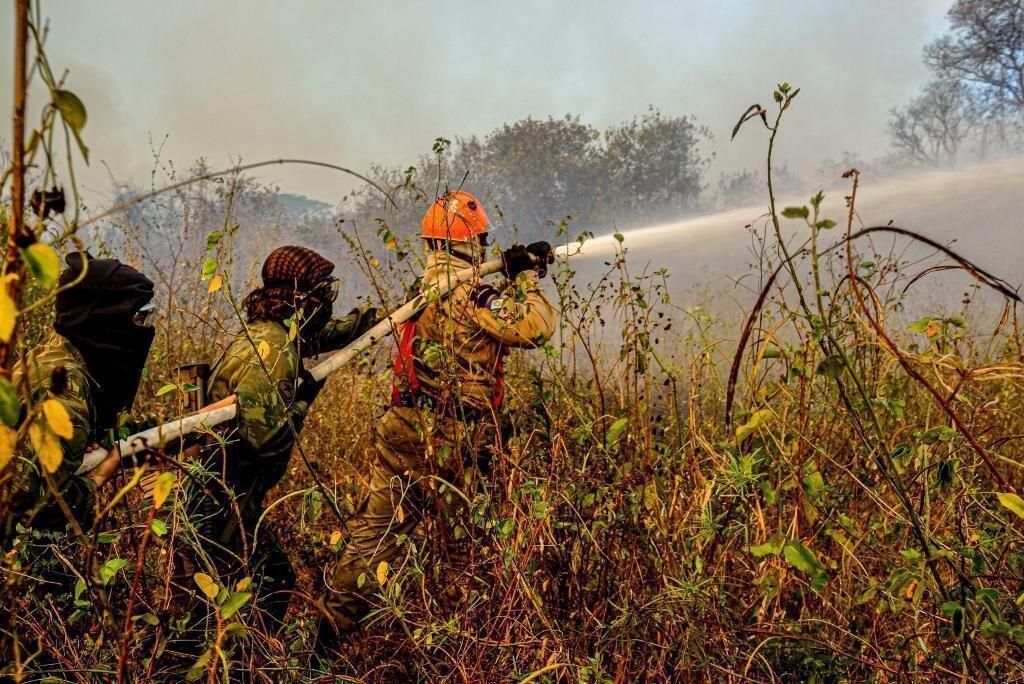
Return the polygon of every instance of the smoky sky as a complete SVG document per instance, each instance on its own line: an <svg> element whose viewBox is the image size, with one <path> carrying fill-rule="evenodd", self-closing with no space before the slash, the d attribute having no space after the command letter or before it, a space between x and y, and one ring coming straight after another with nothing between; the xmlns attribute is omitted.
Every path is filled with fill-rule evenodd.
<svg viewBox="0 0 1024 684"><path fill-rule="evenodd" d="M885 152L888 109L909 99L929 78L921 62L922 46L945 30L949 0L801 0L786 1L506 2L384 0L335 2L50 0L42 8L49 20L48 55L58 70L68 69L67 87L81 96L90 111L84 138L92 150L92 163L79 176L96 203L110 194L110 178L148 185L154 146L182 171L200 156L214 166L284 157L306 157L365 170L372 164L405 165L429 150L434 138L484 134L500 124L522 118L577 114L600 129L642 114L652 105L668 115L693 115L716 136L705 150L716 155L712 173L763 166L764 132L749 128L730 144L729 131L741 112L754 101L769 105L774 84L784 80L803 88L781 141L778 160L803 174L848 150L870 159ZM256 177L334 204L353 186L352 180L320 170L277 167ZM0 111L10 112L12 0L4 0L0 18L2 86Z"/></svg>

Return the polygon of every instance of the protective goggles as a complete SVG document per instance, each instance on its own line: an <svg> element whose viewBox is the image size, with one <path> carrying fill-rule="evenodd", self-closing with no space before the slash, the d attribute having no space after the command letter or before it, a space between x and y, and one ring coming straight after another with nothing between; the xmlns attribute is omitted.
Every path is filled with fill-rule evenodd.
<svg viewBox="0 0 1024 684"><path fill-rule="evenodd" d="M312 289L312 293L323 300L327 300L333 302L336 300L340 290L340 280L332 276L328 276L319 280Z"/></svg>
<svg viewBox="0 0 1024 684"><path fill-rule="evenodd" d="M157 312L157 307L155 303L151 301L144 305L137 311L133 314L133 322L136 326L149 328L154 326Z"/></svg>

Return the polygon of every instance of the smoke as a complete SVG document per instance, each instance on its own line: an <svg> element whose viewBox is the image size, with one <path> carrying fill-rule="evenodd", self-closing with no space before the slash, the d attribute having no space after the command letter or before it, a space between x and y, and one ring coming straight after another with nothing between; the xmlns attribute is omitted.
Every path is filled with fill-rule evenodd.
<svg viewBox="0 0 1024 684"><path fill-rule="evenodd" d="M906 100L927 78L919 57L923 45L943 30L948 0L862 1L762 3L636 2L417 3L401 1L366 3L179 2L159 4L109 0L100 9L88 3L46 3L43 12L52 19L48 51L53 64L71 69L67 86L81 96L91 111L85 136L93 151L93 164L79 174L85 186L99 193L110 186L105 163L118 180L147 184L152 162L150 136L159 144L168 136L162 155L183 167L202 156L213 166L285 156L318 158L365 170L372 164L408 165L439 136L480 134L519 118L577 113L598 129L634 117L652 104L668 115L694 114L715 132L716 173L761 165L764 138L747 129L730 145L727 133L739 112L755 100L767 105L775 82L786 80L804 88L790 120L779 158L801 175L849 149L871 158L885 149L887 109ZM333 203L353 186L332 175L305 169L274 169L259 179ZM0 15L0 35L11 35L10 2ZM0 51L0 71L10 74L10 50ZM0 111L10 111L10 88L1 88Z"/></svg>

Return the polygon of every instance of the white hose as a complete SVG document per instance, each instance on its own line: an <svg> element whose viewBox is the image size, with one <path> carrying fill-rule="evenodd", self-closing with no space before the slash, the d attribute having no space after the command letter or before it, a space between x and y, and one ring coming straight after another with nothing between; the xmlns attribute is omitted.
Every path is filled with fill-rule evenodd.
<svg viewBox="0 0 1024 684"><path fill-rule="evenodd" d="M162 446L171 441L196 431L201 427L209 428L231 420L236 416L237 408L235 403L210 410L201 411L127 437L119 442L121 457L132 455ZM332 354L328 358L311 369L310 374L319 382L347 364L364 351L392 333L397 327L420 311L428 301L428 295L420 294L384 318L352 343ZM499 272L501 268L501 259L496 259L482 264L477 268L468 268L454 273L452 278L437 283L436 292L431 291L429 296L444 297L460 283ZM105 459L109 452L102 447L86 453L76 474L81 475L94 469Z"/></svg>

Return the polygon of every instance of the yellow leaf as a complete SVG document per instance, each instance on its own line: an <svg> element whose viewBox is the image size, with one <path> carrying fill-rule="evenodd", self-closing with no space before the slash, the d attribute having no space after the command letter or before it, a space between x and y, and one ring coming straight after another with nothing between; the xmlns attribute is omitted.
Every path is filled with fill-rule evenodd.
<svg viewBox="0 0 1024 684"><path fill-rule="evenodd" d="M252 581L251 577L245 577L237 582L236 587L236 591L241 592L247 591L251 585Z"/></svg>
<svg viewBox="0 0 1024 684"><path fill-rule="evenodd" d="M387 561L381 561L377 567L375 574L378 583L383 587L386 583L387 579L387 574L389 569L389 565Z"/></svg>
<svg viewBox="0 0 1024 684"><path fill-rule="evenodd" d="M73 437L74 428L66 408L58 399L48 399L42 403L42 411L46 419L47 424L54 434L68 440Z"/></svg>
<svg viewBox="0 0 1024 684"><path fill-rule="evenodd" d="M394 249L397 245L397 239L386 242L385 245L387 250L391 250Z"/></svg>
<svg viewBox="0 0 1024 684"><path fill-rule="evenodd" d="M4 469L14 454L17 438L17 431L0 422L0 473Z"/></svg>
<svg viewBox="0 0 1024 684"><path fill-rule="evenodd" d="M770 420L774 414L770 409L760 409L752 414L746 423L736 428L736 437L737 441L741 442L747 437L752 434L760 427Z"/></svg>
<svg viewBox="0 0 1024 684"><path fill-rule="evenodd" d="M200 572L195 574L193 578L195 582L202 592L208 599L212 600L216 598L219 592L219 587L208 574Z"/></svg>
<svg viewBox="0 0 1024 684"><path fill-rule="evenodd" d="M997 493L997 497L1000 503L1006 508L1014 513L1019 517L1024 519L1024 499L1013 493Z"/></svg>
<svg viewBox="0 0 1024 684"><path fill-rule="evenodd" d="M396 517L399 524L403 523L405 519L405 514L403 509L401 505L399 505L396 510Z"/></svg>
<svg viewBox="0 0 1024 684"><path fill-rule="evenodd" d="M54 473L59 469L63 459L63 453L58 439L54 433L47 429L38 421L34 421L29 427L29 436L34 450L40 462L47 472Z"/></svg>
<svg viewBox="0 0 1024 684"><path fill-rule="evenodd" d="M288 337L289 342L294 340L297 336L298 330L296 323L292 321L289 328Z"/></svg>
<svg viewBox="0 0 1024 684"><path fill-rule="evenodd" d="M221 289L223 283L223 279L221 275L217 274L212 278L208 287L208 292L212 293L216 292Z"/></svg>
<svg viewBox="0 0 1024 684"><path fill-rule="evenodd" d="M269 343L265 339L258 344L257 348L257 352L261 360L265 360L269 356L270 352L270 347Z"/></svg>
<svg viewBox="0 0 1024 684"><path fill-rule="evenodd" d="M52 285L57 279L61 270L60 258L52 247L47 243L37 242L26 248L26 259L34 275L46 286Z"/></svg>
<svg viewBox="0 0 1024 684"><path fill-rule="evenodd" d="M5 285L0 284L0 341L7 342L10 340L14 330L18 313L14 301L10 296Z"/></svg>
<svg viewBox="0 0 1024 684"><path fill-rule="evenodd" d="M329 542L329 546L333 546L340 542L342 537L342 533L336 530L332 533Z"/></svg>
<svg viewBox="0 0 1024 684"><path fill-rule="evenodd" d="M152 494L154 508L159 509L168 497L176 478L174 473L170 472L164 472L159 475L154 486Z"/></svg>

